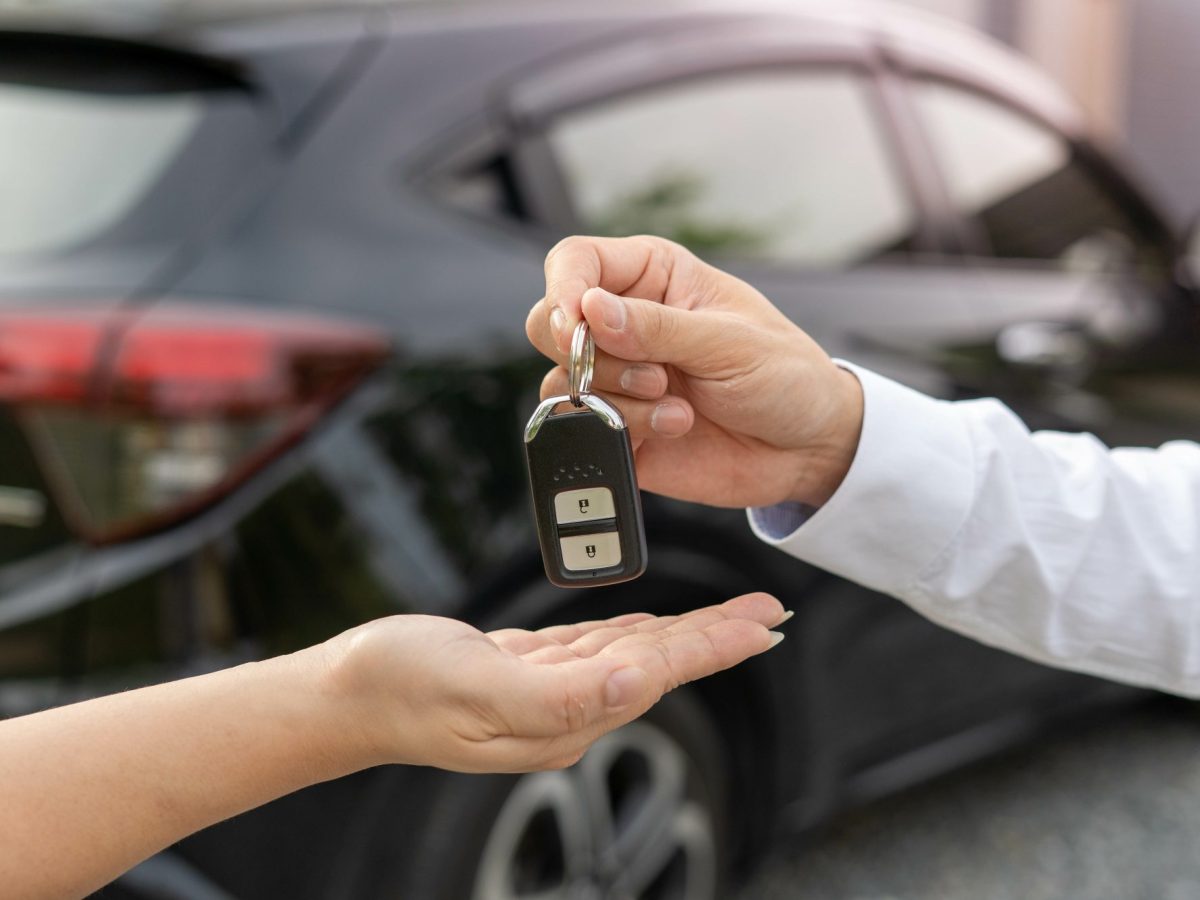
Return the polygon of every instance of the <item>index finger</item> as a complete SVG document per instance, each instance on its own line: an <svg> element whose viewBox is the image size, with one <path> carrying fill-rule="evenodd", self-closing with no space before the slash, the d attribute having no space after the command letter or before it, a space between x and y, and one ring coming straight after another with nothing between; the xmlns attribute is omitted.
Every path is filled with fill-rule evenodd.
<svg viewBox="0 0 1200 900"><path fill-rule="evenodd" d="M544 303L554 341L561 352L567 353L572 331L580 320L582 296L589 288L600 287L617 294L633 293L642 298L661 301L667 289L675 256L683 248L664 239L648 236L621 238L585 236L571 236L560 241L548 253L545 262L546 293ZM561 311L561 319L556 320L556 310Z"/></svg>

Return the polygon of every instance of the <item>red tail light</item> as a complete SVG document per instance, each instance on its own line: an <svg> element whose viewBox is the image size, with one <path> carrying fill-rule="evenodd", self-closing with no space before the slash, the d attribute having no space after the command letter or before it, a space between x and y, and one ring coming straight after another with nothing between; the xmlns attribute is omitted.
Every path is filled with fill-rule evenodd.
<svg viewBox="0 0 1200 900"><path fill-rule="evenodd" d="M251 313L219 307L174 307L113 316L81 310L0 312L0 401L17 410L66 515L83 535L95 541L107 541L156 528L213 502L302 435L340 398L387 357L388 341L370 329L313 318Z"/></svg>

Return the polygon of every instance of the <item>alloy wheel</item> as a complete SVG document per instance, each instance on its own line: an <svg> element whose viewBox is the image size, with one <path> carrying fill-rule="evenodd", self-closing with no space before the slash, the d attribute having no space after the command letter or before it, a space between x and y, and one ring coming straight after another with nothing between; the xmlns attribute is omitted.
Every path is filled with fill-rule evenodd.
<svg viewBox="0 0 1200 900"><path fill-rule="evenodd" d="M696 770L683 748L667 732L645 721L636 721L600 739L577 765L564 770L529 774L519 779L501 808L484 848L475 881L473 900L715 900L717 893L716 833L712 813Z"/></svg>

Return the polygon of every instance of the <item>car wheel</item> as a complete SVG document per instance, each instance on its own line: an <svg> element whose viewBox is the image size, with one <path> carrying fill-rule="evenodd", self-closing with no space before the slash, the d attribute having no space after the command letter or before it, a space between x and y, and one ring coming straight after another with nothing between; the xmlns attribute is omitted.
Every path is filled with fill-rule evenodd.
<svg viewBox="0 0 1200 900"><path fill-rule="evenodd" d="M643 718L598 740L578 764L563 770L508 776L442 775L446 783L432 793L425 823L411 822L408 840L400 840L388 876L366 873L362 883L374 887L358 896L486 900L715 900L723 896L726 864L725 815L726 792L720 738L703 707L683 689L668 695Z"/></svg>

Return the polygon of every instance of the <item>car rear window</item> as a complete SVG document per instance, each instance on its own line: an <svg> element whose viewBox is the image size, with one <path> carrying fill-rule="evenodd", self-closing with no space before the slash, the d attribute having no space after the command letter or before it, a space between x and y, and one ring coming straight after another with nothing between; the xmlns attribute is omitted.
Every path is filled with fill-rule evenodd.
<svg viewBox="0 0 1200 900"><path fill-rule="evenodd" d="M0 37L0 169L0 257L17 258L55 255L98 241L157 242L181 235L240 169L236 157L245 152L245 138L255 131L253 97L233 76L186 55L113 42L30 36L20 41L10 34ZM165 207L156 190L165 184L174 214Z"/></svg>
<svg viewBox="0 0 1200 900"><path fill-rule="evenodd" d="M0 133L10 136L0 144L0 254L17 255L44 253L76 245L107 229L138 202L193 133L202 113L201 99L189 95L125 98L40 89L17 85L0 85Z"/></svg>

